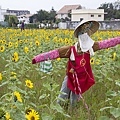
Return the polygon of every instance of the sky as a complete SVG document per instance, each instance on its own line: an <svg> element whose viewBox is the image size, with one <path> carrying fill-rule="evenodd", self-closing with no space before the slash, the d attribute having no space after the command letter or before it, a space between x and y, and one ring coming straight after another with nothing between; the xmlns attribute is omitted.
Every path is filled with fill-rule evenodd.
<svg viewBox="0 0 120 120"><path fill-rule="evenodd" d="M80 5L86 8L87 9L97 9L101 4L106 3L113 3L117 0L0 0L0 5L2 9L18 10L29 10L31 14L33 14L42 9L43 10L50 11L52 8L53 7L55 11L57 11L61 9L64 5Z"/></svg>

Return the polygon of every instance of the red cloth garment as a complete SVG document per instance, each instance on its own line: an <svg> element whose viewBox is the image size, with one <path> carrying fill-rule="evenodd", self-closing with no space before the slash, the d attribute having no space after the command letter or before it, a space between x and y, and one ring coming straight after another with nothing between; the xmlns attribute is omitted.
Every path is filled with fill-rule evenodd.
<svg viewBox="0 0 120 120"><path fill-rule="evenodd" d="M86 52L79 55L76 51L74 46L71 47L71 52L73 48L73 50L75 58L74 64L69 58L67 69L67 73L68 77L67 85L70 90L76 94L81 94L88 90L93 84L95 84L94 78L91 67L90 62L90 56L89 52Z"/></svg>

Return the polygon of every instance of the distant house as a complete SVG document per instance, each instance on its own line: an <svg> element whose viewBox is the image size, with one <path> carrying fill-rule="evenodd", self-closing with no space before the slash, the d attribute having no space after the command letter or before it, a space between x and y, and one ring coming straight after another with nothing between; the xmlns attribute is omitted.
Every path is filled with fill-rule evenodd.
<svg viewBox="0 0 120 120"><path fill-rule="evenodd" d="M0 6L0 22L3 21L4 21L4 14L6 13L6 9L2 9Z"/></svg>
<svg viewBox="0 0 120 120"><path fill-rule="evenodd" d="M57 14L56 18L61 19L70 18L69 15L70 14L72 10L82 9L81 5L66 5L62 7L57 13Z"/></svg>
<svg viewBox="0 0 120 120"><path fill-rule="evenodd" d="M104 14L104 9L78 9L76 10L72 10L71 15L71 20L72 22L77 21L77 22L83 20L83 19L86 20L93 20L100 21L104 21L104 16L105 12Z"/></svg>
<svg viewBox="0 0 120 120"><path fill-rule="evenodd" d="M31 21L29 21L31 16L33 15L31 14L27 14L23 15L17 16L19 23L23 21L24 21L25 24L27 24Z"/></svg>
<svg viewBox="0 0 120 120"><path fill-rule="evenodd" d="M27 23L29 21L27 20L30 15L31 17L30 11L26 10L12 10L6 9L2 9L0 5L0 21L4 22L5 16L6 15L13 15L17 16L24 15L23 18L24 18ZM22 19L21 17L20 21ZM25 15L25 19L24 17Z"/></svg>
<svg viewBox="0 0 120 120"><path fill-rule="evenodd" d="M100 21L104 21L104 16L105 12L104 14L104 9L86 9L80 5L66 5L60 9L57 13L57 17L56 18L62 19L66 19L66 18L70 19L71 22L70 23L62 21L59 23L59 28L64 29L68 28L72 28L72 29L76 27L79 23L80 21L85 20L93 20Z"/></svg>
<svg viewBox="0 0 120 120"><path fill-rule="evenodd" d="M14 13L7 13L7 10L6 9L2 9L0 6L0 22L4 22L5 16L6 15L17 15Z"/></svg>

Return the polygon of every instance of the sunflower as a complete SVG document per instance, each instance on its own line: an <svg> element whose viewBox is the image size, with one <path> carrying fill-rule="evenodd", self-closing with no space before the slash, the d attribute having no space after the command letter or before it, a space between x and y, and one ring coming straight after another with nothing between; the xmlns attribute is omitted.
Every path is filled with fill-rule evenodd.
<svg viewBox="0 0 120 120"><path fill-rule="evenodd" d="M38 112L34 111L36 110L31 109L26 115L26 119L29 120L40 120Z"/></svg>
<svg viewBox="0 0 120 120"><path fill-rule="evenodd" d="M6 40L3 40L3 44L6 44Z"/></svg>
<svg viewBox="0 0 120 120"><path fill-rule="evenodd" d="M19 57L17 52L14 52L13 59L12 60L16 62L18 61Z"/></svg>
<svg viewBox="0 0 120 120"><path fill-rule="evenodd" d="M60 61L61 59L62 58L57 58L57 61Z"/></svg>
<svg viewBox="0 0 120 120"><path fill-rule="evenodd" d="M11 42L9 42L8 46L11 47L13 46L13 43Z"/></svg>
<svg viewBox="0 0 120 120"><path fill-rule="evenodd" d="M91 58L90 60L90 64L94 64L94 58Z"/></svg>
<svg viewBox="0 0 120 120"><path fill-rule="evenodd" d="M38 45L39 47L40 43L37 39L35 43L37 47Z"/></svg>
<svg viewBox="0 0 120 120"><path fill-rule="evenodd" d="M18 46L18 42L19 41L15 42L15 48L19 47Z"/></svg>
<svg viewBox="0 0 120 120"><path fill-rule="evenodd" d="M2 73L0 73L0 80L2 80Z"/></svg>
<svg viewBox="0 0 120 120"><path fill-rule="evenodd" d="M25 47L24 50L25 53L28 53L29 51L28 47Z"/></svg>
<svg viewBox="0 0 120 120"><path fill-rule="evenodd" d="M15 102L18 100L20 102L22 102L21 96L19 92L15 91L14 94L15 98L14 96Z"/></svg>
<svg viewBox="0 0 120 120"><path fill-rule="evenodd" d="M19 43L22 44L24 42L21 40L19 40Z"/></svg>
<svg viewBox="0 0 120 120"><path fill-rule="evenodd" d="M15 72L11 72L11 76L13 76L17 74Z"/></svg>
<svg viewBox="0 0 120 120"><path fill-rule="evenodd" d="M112 58L114 61L116 58L116 52L114 52Z"/></svg>
<svg viewBox="0 0 120 120"><path fill-rule="evenodd" d="M6 47L2 46L0 48L0 52L4 52L5 48Z"/></svg>
<svg viewBox="0 0 120 120"><path fill-rule="evenodd" d="M33 88L33 84L30 80L26 80L25 82L27 87L32 88Z"/></svg>
<svg viewBox="0 0 120 120"><path fill-rule="evenodd" d="M3 42L3 40L0 40L1 45Z"/></svg>
<svg viewBox="0 0 120 120"><path fill-rule="evenodd" d="M6 120L10 120L10 115L7 111L5 115Z"/></svg>
<svg viewBox="0 0 120 120"><path fill-rule="evenodd" d="M28 43L28 39L27 40L26 38L25 43Z"/></svg>
<svg viewBox="0 0 120 120"><path fill-rule="evenodd" d="M33 43L31 42L29 42L30 47L34 46L33 45Z"/></svg>
<svg viewBox="0 0 120 120"><path fill-rule="evenodd" d="M17 78L16 73L15 72L11 72L11 76L10 79L11 81L15 81Z"/></svg>
<svg viewBox="0 0 120 120"><path fill-rule="evenodd" d="M98 66L100 64L100 60L98 59L97 58L95 62Z"/></svg>

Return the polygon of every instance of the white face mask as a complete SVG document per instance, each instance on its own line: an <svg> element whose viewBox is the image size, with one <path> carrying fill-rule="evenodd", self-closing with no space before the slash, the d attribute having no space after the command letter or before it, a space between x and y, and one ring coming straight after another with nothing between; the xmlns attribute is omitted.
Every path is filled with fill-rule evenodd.
<svg viewBox="0 0 120 120"><path fill-rule="evenodd" d="M89 51L91 56L95 55L94 54L93 48L92 47L94 43L94 42L89 36L87 33L83 33L85 34L78 35L78 42L75 43L75 47L77 52L77 45L79 41L81 51L84 52L85 52ZM71 60L75 60L74 54L72 49L70 57Z"/></svg>
<svg viewBox="0 0 120 120"><path fill-rule="evenodd" d="M85 34L82 34L78 36L78 40L80 44L80 47L82 52L87 52L91 47L92 49L92 47L94 43L94 42L89 36L87 33L83 33Z"/></svg>

